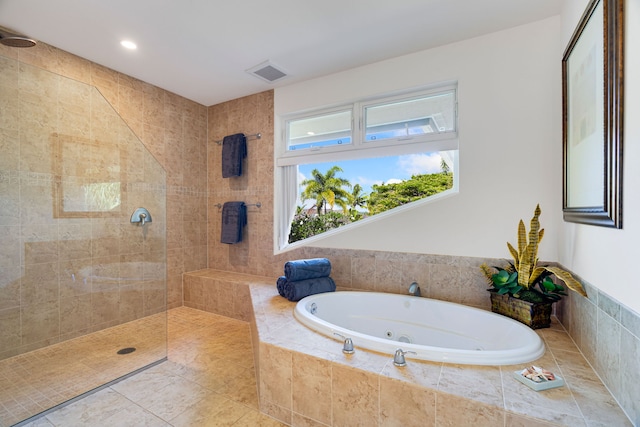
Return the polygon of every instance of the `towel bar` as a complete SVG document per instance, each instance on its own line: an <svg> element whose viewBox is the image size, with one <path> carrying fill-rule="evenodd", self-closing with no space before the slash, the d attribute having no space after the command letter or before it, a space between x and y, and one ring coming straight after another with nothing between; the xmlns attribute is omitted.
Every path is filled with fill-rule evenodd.
<svg viewBox="0 0 640 427"><path fill-rule="evenodd" d="M248 140L261 139L261 133L255 133L257 134L246 135L246 139ZM221 145L223 141L224 140L217 140L214 142L218 145Z"/></svg>
<svg viewBox="0 0 640 427"><path fill-rule="evenodd" d="M261 208L261 203L259 202L251 204L245 204L245 206L250 207L250 206L254 206L258 208ZM217 204L213 206L215 206L219 209L221 209L223 205L221 203L217 203Z"/></svg>

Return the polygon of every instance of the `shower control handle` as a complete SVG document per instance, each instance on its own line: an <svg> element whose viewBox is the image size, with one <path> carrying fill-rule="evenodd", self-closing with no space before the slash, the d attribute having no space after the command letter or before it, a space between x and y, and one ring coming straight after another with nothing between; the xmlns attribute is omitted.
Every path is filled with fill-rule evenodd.
<svg viewBox="0 0 640 427"><path fill-rule="evenodd" d="M130 221L132 223L141 224L139 225L143 226L147 223L151 223L152 222L152 218L149 212L146 208L140 207L135 210L132 215Z"/></svg>

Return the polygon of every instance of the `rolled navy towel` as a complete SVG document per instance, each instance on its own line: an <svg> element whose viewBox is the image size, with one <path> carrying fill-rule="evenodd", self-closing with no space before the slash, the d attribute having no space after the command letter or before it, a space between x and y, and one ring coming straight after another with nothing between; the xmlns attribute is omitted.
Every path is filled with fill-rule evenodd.
<svg viewBox="0 0 640 427"><path fill-rule="evenodd" d="M276 285L277 283L277 288L279 295L285 297L284 288L287 281L287 280L286 276L280 276L277 280Z"/></svg>
<svg viewBox="0 0 640 427"><path fill-rule="evenodd" d="M291 301L298 301L307 296L320 293L328 292L332 292L336 290L336 287L335 283L331 277L318 277L320 278L304 279L306 280L295 281L285 280L283 288L284 297Z"/></svg>
<svg viewBox="0 0 640 427"><path fill-rule="evenodd" d="M286 262L284 266L284 273L288 281L296 281L324 277L328 277L331 272L331 262L326 258L315 258L311 259L305 259Z"/></svg>

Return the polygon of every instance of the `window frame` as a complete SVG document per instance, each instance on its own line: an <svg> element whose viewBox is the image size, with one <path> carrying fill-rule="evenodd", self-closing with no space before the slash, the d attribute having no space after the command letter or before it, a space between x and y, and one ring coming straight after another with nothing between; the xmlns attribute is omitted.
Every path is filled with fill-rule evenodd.
<svg viewBox="0 0 640 427"><path fill-rule="evenodd" d="M274 214L274 254L283 253L332 235L368 224L394 214L438 201L452 196L458 193L459 163L459 151L458 81L448 81L442 83L378 95L351 102L345 102L328 107L321 107L280 115L278 122L281 127L281 139L274 152L275 169L274 174L274 185L276 189L274 196L275 209ZM305 164L379 157L388 157L420 153L438 152L453 151L454 175L453 188L444 192L390 210L300 241L288 243L288 237L295 209L298 189L296 178L298 171L297 166ZM366 133L364 127L365 107L406 99L415 99L423 96L452 92L454 96L453 115L454 131L420 134L413 138L390 138L377 141L365 141ZM352 109L352 144L326 146L313 149L287 150L289 144L288 137L289 121L303 119Z"/></svg>
<svg viewBox="0 0 640 427"><path fill-rule="evenodd" d="M305 153L314 152L326 149L328 147L312 147L305 149L297 149L289 150L290 142L290 129L289 122L298 121L333 115L339 113L350 112L350 134L351 142L343 145L346 146L353 145L354 141L353 139L354 133L354 109L352 104L348 104L328 109L324 109L304 114L297 114L285 120L284 133L285 131L285 153ZM297 157L294 154L290 154L290 156ZM340 144L336 144L338 147Z"/></svg>
<svg viewBox="0 0 640 427"><path fill-rule="evenodd" d="M282 117L283 132L280 153L276 158L276 167L310 163L318 163L337 159L344 160L350 160L358 158L377 157L439 151L458 150L458 88L457 82L448 82L441 84L394 93L385 94L349 103L345 103L328 108L322 108L289 114ZM387 138L375 141L366 141L365 121L366 117L366 108L404 101L408 101L445 93L453 93L454 99L453 115L454 127L453 131L418 134L408 137ZM290 122L351 110L352 127L351 143L342 145L338 144L334 145L295 150L288 150Z"/></svg>

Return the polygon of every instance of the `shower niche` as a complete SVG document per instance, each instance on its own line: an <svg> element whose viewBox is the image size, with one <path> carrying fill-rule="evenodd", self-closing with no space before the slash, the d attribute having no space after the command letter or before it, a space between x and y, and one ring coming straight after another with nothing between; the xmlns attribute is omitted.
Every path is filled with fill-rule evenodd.
<svg viewBox="0 0 640 427"><path fill-rule="evenodd" d="M0 81L0 207L0 321L0 426L13 425L115 380L166 359L167 352L166 205L166 173L125 122L95 87L20 61L17 56L4 56L0 49L0 67L3 71ZM131 212L143 205L153 213L153 221L140 228L130 222ZM136 348L131 352L117 353L124 348Z"/></svg>
<svg viewBox="0 0 640 427"><path fill-rule="evenodd" d="M120 213L121 208L126 202L127 193L122 191L123 183L127 183L127 176L123 167L127 164L126 149L122 151L117 141L95 141L90 139L52 133L51 138L53 153L53 169L54 174L53 197L53 212L54 218L93 218L110 217L117 218ZM77 159L80 152L81 158Z"/></svg>

